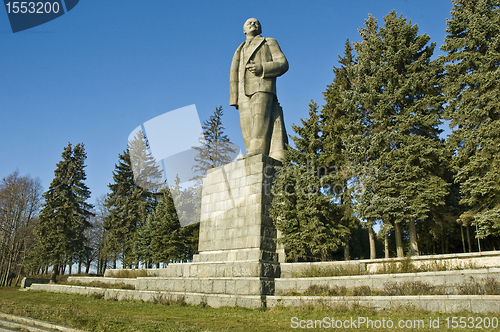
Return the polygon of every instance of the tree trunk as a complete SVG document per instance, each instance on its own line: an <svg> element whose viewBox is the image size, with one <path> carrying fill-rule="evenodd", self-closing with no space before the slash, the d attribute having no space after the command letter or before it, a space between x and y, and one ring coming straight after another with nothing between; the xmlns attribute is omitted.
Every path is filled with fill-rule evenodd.
<svg viewBox="0 0 500 332"><path fill-rule="evenodd" d="M466 227L467 243L468 241L469 253L473 252L472 251L471 246L470 231L470 228L468 224Z"/></svg>
<svg viewBox="0 0 500 332"><path fill-rule="evenodd" d="M384 244L385 258L390 258L389 249L389 238L387 232L384 236Z"/></svg>
<svg viewBox="0 0 500 332"><path fill-rule="evenodd" d="M395 222L395 236L396 240L397 256L398 258L402 258L404 257L403 244L402 245L401 230L400 224L399 222Z"/></svg>
<svg viewBox="0 0 500 332"><path fill-rule="evenodd" d="M409 226L410 246L410 255L413 256L418 256L419 254L417 239L416 227L415 226L415 221L411 220L409 222Z"/></svg>
<svg viewBox="0 0 500 332"><path fill-rule="evenodd" d="M52 275L51 273L50 283L57 283L57 276L59 272L59 268L58 265L54 265L53 268Z"/></svg>
<svg viewBox="0 0 500 332"><path fill-rule="evenodd" d="M87 259L85 266L86 274L89 274L89 272L92 261L90 257L90 255Z"/></svg>
<svg viewBox="0 0 500 332"><path fill-rule="evenodd" d="M78 265L78 273L80 276L81 272L82 262L83 261L79 260Z"/></svg>
<svg viewBox="0 0 500 332"><path fill-rule="evenodd" d="M480 239L477 235L478 233L478 227L476 223L476 234L478 246L478 250L481 254L482 249L481 248Z"/></svg>
<svg viewBox="0 0 500 332"><path fill-rule="evenodd" d="M107 267L107 259L105 258L104 257L101 261L101 271L100 269L101 273L99 274L104 274L105 271Z"/></svg>
<svg viewBox="0 0 500 332"><path fill-rule="evenodd" d="M375 233L371 224L370 226L368 226L369 239L370 249L370 259L376 259L376 254L375 237Z"/></svg>
<svg viewBox="0 0 500 332"><path fill-rule="evenodd" d="M10 273L11 265L11 259L9 259L7 268L5 272L4 281L3 279L1 284L0 282L0 286L1 285L6 287L8 282Z"/></svg>
<svg viewBox="0 0 500 332"><path fill-rule="evenodd" d="M466 253L465 239L463 229L463 225L460 225L461 229L461 234L463 249L463 253Z"/></svg>
<svg viewBox="0 0 500 332"><path fill-rule="evenodd" d="M349 243L347 240L344 246L344 260L350 260L350 250Z"/></svg>

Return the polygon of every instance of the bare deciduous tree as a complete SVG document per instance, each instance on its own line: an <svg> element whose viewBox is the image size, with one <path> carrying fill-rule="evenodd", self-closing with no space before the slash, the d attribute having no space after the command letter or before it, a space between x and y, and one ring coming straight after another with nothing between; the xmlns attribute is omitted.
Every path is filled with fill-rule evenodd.
<svg viewBox="0 0 500 332"><path fill-rule="evenodd" d="M36 240L32 230L37 223L41 200L42 188L39 178L33 179L29 176L20 176L19 171L17 170L0 181L0 286L6 286L10 284L14 276L19 276L25 272L25 265L29 254Z"/></svg>

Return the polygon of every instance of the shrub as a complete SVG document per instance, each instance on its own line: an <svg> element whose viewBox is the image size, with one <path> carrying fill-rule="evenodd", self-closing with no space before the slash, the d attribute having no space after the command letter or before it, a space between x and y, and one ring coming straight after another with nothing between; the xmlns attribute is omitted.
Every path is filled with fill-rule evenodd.
<svg viewBox="0 0 500 332"><path fill-rule="evenodd" d="M483 280L484 286L484 290L486 295L500 295L500 283L495 280L494 278L489 277L484 279Z"/></svg>
<svg viewBox="0 0 500 332"><path fill-rule="evenodd" d="M128 269L125 269L121 270L117 270L113 271L112 276L112 277L117 278L130 278L147 277L147 270L143 269L130 270Z"/></svg>
<svg viewBox="0 0 500 332"><path fill-rule="evenodd" d="M419 281L406 281L404 282L386 282L384 285L384 291L385 295L390 296L418 295L445 295L444 286L435 286Z"/></svg>
<svg viewBox="0 0 500 332"><path fill-rule="evenodd" d="M350 264L348 265L326 266L323 267L315 265L312 266L308 269L304 271L297 274L296 277L300 278L313 277L323 277L338 276L361 275L365 274L361 269L360 264Z"/></svg>

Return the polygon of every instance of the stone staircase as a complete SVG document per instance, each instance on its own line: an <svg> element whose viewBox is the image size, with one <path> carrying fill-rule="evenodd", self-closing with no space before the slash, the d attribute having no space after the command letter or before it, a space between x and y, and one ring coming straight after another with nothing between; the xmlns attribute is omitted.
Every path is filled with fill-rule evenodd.
<svg viewBox="0 0 500 332"><path fill-rule="evenodd" d="M1 313L0 314L0 332L9 331L19 331L42 332L57 332L55 331L64 332L84 332L86 331L71 328L35 319L24 317Z"/></svg>

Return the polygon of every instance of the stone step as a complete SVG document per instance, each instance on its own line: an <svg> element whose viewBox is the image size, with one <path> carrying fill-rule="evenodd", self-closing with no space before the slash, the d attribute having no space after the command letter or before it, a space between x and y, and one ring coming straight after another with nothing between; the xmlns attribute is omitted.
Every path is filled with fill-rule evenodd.
<svg viewBox="0 0 500 332"><path fill-rule="evenodd" d="M62 293L99 296L105 299L118 300L135 300L157 302L176 302L180 301L194 305L205 304L212 307L229 306L237 306L249 308L260 308L264 306L265 300L265 296L257 295L210 294L202 293L157 291L134 290L109 289L94 287L73 286L54 284L33 284L28 290L42 291L58 293Z"/></svg>
<svg viewBox="0 0 500 332"><path fill-rule="evenodd" d="M102 296L106 299L119 300L137 300L158 302L167 301L181 301L193 305L198 305L202 303L215 308L223 306L237 306L249 308L254 308L282 306L306 306L310 305L327 306L332 308L346 306L358 306L370 308L377 310L397 310L403 306L435 312L452 313L466 311L472 313L484 314L500 312L500 295L451 295L399 296L264 296L233 295L223 294L183 293L148 291L107 289L47 284L49 285L35 284L28 289L60 293L66 293L86 295L97 294Z"/></svg>
<svg viewBox="0 0 500 332"><path fill-rule="evenodd" d="M429 286L442 288L446 293L451 295L456 293L458 286L468 283L477 283L482 284L487 281L500 283L500 269L496 268L488 269L462 270L408 273L386 274L361 275L328 277L283 278L275 278L275 295L281 295L293 292L302 293L312 286L328 287L333 288L338 287L353 288L365 286L370 288L373 291L377 290L381 291L391 284L398 283L420 282Z"/></svg>
<svg viewBox="0 0 500 332"><path fill-rule="evenodd" d="M269 295L274 294L274 278L256 277L235 277L205 278L195 278L189 277L187 278L138 278L136 285L136 290L162 291L173 292L185 292L211 294L223 294L254 295Z"/></svg>
<svg viewBox="0 0 500 332"><path fill-rule="evenodd" d="M34 326L27 324L20 323L2 319L0 319L0 327L8 331L23 331L44 332L51 332L56 331L58 330L49 329L41 327Z"/></svg>
<svg viewBox="0 0 500 332"><path fill-rule="evenodd" d="M42 332L56 332L54 331L63 332L84 332L86 331L71 328L39 320L26 317L18 316L2 313L0 313L0 332L5 331L19 331Z"/></svg>

